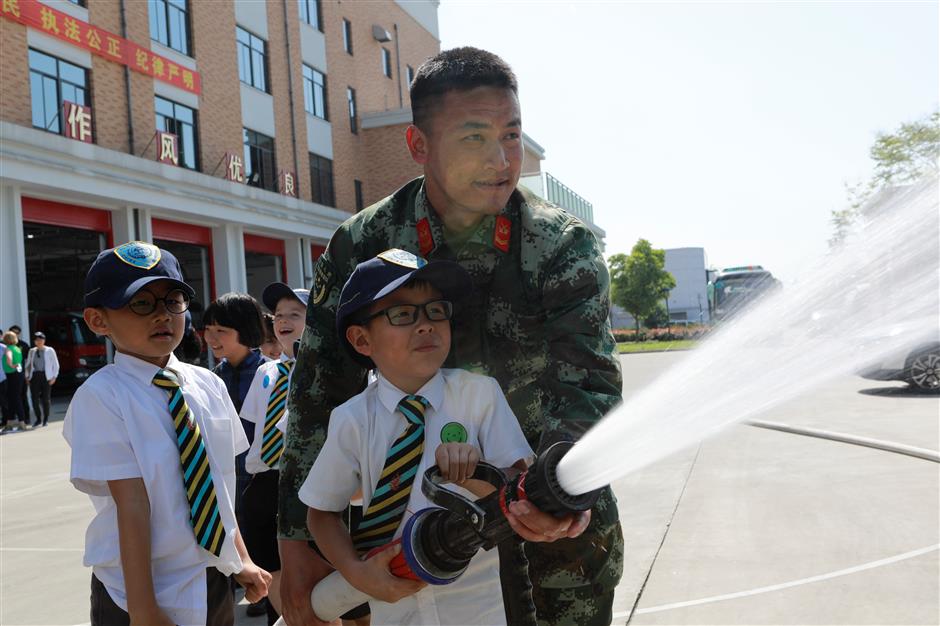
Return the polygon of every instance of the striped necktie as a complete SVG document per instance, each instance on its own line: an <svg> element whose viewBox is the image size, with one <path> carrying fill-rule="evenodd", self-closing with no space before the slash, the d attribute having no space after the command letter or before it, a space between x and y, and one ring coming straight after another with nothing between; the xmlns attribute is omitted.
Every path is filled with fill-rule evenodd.
<svg viewBox="0 0 940 626"><path fill-rule="evenodd" d="M383 470L367 509L352 538L357 551L363 552L392 540L405 512L424 447L424 413L430 402L422 396L408 395L399 402L397 409L407 419L407 426L404 432L397 438L388 452Z"/></svg>
<svg viewBox="0 0 940 626"><path fill-rule="evenodd" d="M169 411L174 423L179 451L184 487L190 507L190 517L197 543L216 556L220 555L225 534L203 438L181 391L177 375L170 370L162 369L154 376L153 383L164 390L169 395Z"/></svg>
<svg viewBox="0 0 940 626"><path fill-rule="evenodd" d="M260 456L263 463L270 468L274 468L278 461L283 450L283 435L276 425L283 415L286 409L289 381L289 377L294 361L277 363L278 375L269 398L264 425Z"/></svg>

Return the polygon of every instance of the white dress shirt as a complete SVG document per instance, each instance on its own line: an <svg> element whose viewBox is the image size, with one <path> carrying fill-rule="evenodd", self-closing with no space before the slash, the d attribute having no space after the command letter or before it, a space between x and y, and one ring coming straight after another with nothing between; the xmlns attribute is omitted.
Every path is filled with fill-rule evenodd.
<svg viewBox="0 0 940 626"><path fill-rule="evenodd" d="M177 374L184 397L203 436L225 536L219 558L197 545L190 517L190 506L184 490L177 438L168 407L168 393L151 382L159 367L118 351L114 363L97 371L76 391L66 414L63 434L72 449L71 480L74 486L90 496L96 512L86 532L84 565L90 566L117 605L126 610L127 601L117 533L117 510L106 481L142 477L151 503L151 559L154 589L157 603L177 625L206 624L206 567L215 567L226 576L241 571L242 565L234 544L236 525L233 506L235 489L235 456L249 447L244 432L222 380L207 369L182 363L171 354L166 368Z"/></svg>
<svg viewBox="0 0 940 626"><path fill-rule="evenodd" d="M276 463L274 468L267 466L261 459L261 452L266 415L271 393L280 374L277 366L281 363L293 361L282 356L279 360L273 360L262 363L257 369L242 406L240 417L254 423L254 437L246 457L246 470L252 474L259 473L278 468ZM286 424L288 413L286 409L276 425L283 434L286 429ZM283 423L285 428L278 427Z"/></svg>
<svg viewBox="0 0 940 626"><path fill-rule="evenodd" d="M380 375L362 392L334 410L331 414L327 439L299 493L300 499L310 507L326 511L340 511L345 509L354 493L361 488L363 493L363 506L366 510L385 464L387 452L407 426L407 420L395 408L406 394ZM441 442L441 432L446 426L452 433L457 423L466 431L466 441L480 449L482 459L498 467L509 467L522 458L530 463L534 456L496 380L459 369L442 369L417 392L430 402L425 414L425 445L405 515L395 535L400 536L403 523L417 511L432 506L421 491L420 482L426 469L435 464L435 452ZM495 549L477 553L465 573L456 582L442 586L428 586L416 594L392 604L371 600L372 624L438 624L457 625L506 623L499 577L498 555Z"/></svg>

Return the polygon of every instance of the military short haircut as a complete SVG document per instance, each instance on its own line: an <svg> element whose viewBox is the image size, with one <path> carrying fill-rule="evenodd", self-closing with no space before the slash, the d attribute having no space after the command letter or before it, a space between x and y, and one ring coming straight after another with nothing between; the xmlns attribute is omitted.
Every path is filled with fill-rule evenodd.
<svg viewBox="0 0 940 626"><path fill-rule="evenodd" d="M492 87L508 89L517 94L518 90L516 77L507 63L493 53L473 47L462 47L444 51L424 62L418 69L410 87L410 96L414 124L427 133L435 109L441 97L451 91L466 91L481 87Z"/></svg>

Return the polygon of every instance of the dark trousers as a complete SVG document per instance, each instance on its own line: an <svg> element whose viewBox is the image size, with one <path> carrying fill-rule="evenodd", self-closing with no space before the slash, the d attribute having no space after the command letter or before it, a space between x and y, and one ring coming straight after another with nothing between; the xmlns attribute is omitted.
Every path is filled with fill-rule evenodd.
<svg viewBox="0 0 940 626"><path fill-rule="evenodd" d="M28 422L23 401L23 397L25 378L23 372L13 372L7 374L7 378L4 384L5 388L5 397L7 410L3 416L3 423L5 424L10 420Z"/></svg>
<svg viewBox="0 0 940 626"><path fill-rule="evenodd" d="M234 622L234 600L228 578L214 568L207 568L207 626L232 626ZM128 613L122 609L113 601L104 585L93 574L91 582L91 626L130 626L130 619Z"/></svg>
<svg viewBox="0 0 940 626"><path fill-rule="evenodd" d="M32 399L33 411L35 418L36 424L42 423L44 426L47 422L51 411L51 386L48 381L44 372L38 371L34 371L31 376L29 384Z"/></svg>

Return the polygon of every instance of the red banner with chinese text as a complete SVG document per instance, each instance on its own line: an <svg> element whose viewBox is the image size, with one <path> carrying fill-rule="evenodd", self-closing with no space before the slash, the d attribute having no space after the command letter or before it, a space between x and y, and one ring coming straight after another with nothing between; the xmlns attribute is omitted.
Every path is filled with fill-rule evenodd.
<svg viewBox="0 0 940 626"><path fill-rule="evenodd" d="M74 45L111 61L125 65L134 70L198 95L201 91L201 83L199 74L168 59L115 34L77 19L65 13L44 5L36 0L1 0L3 16Z"/></svg>

